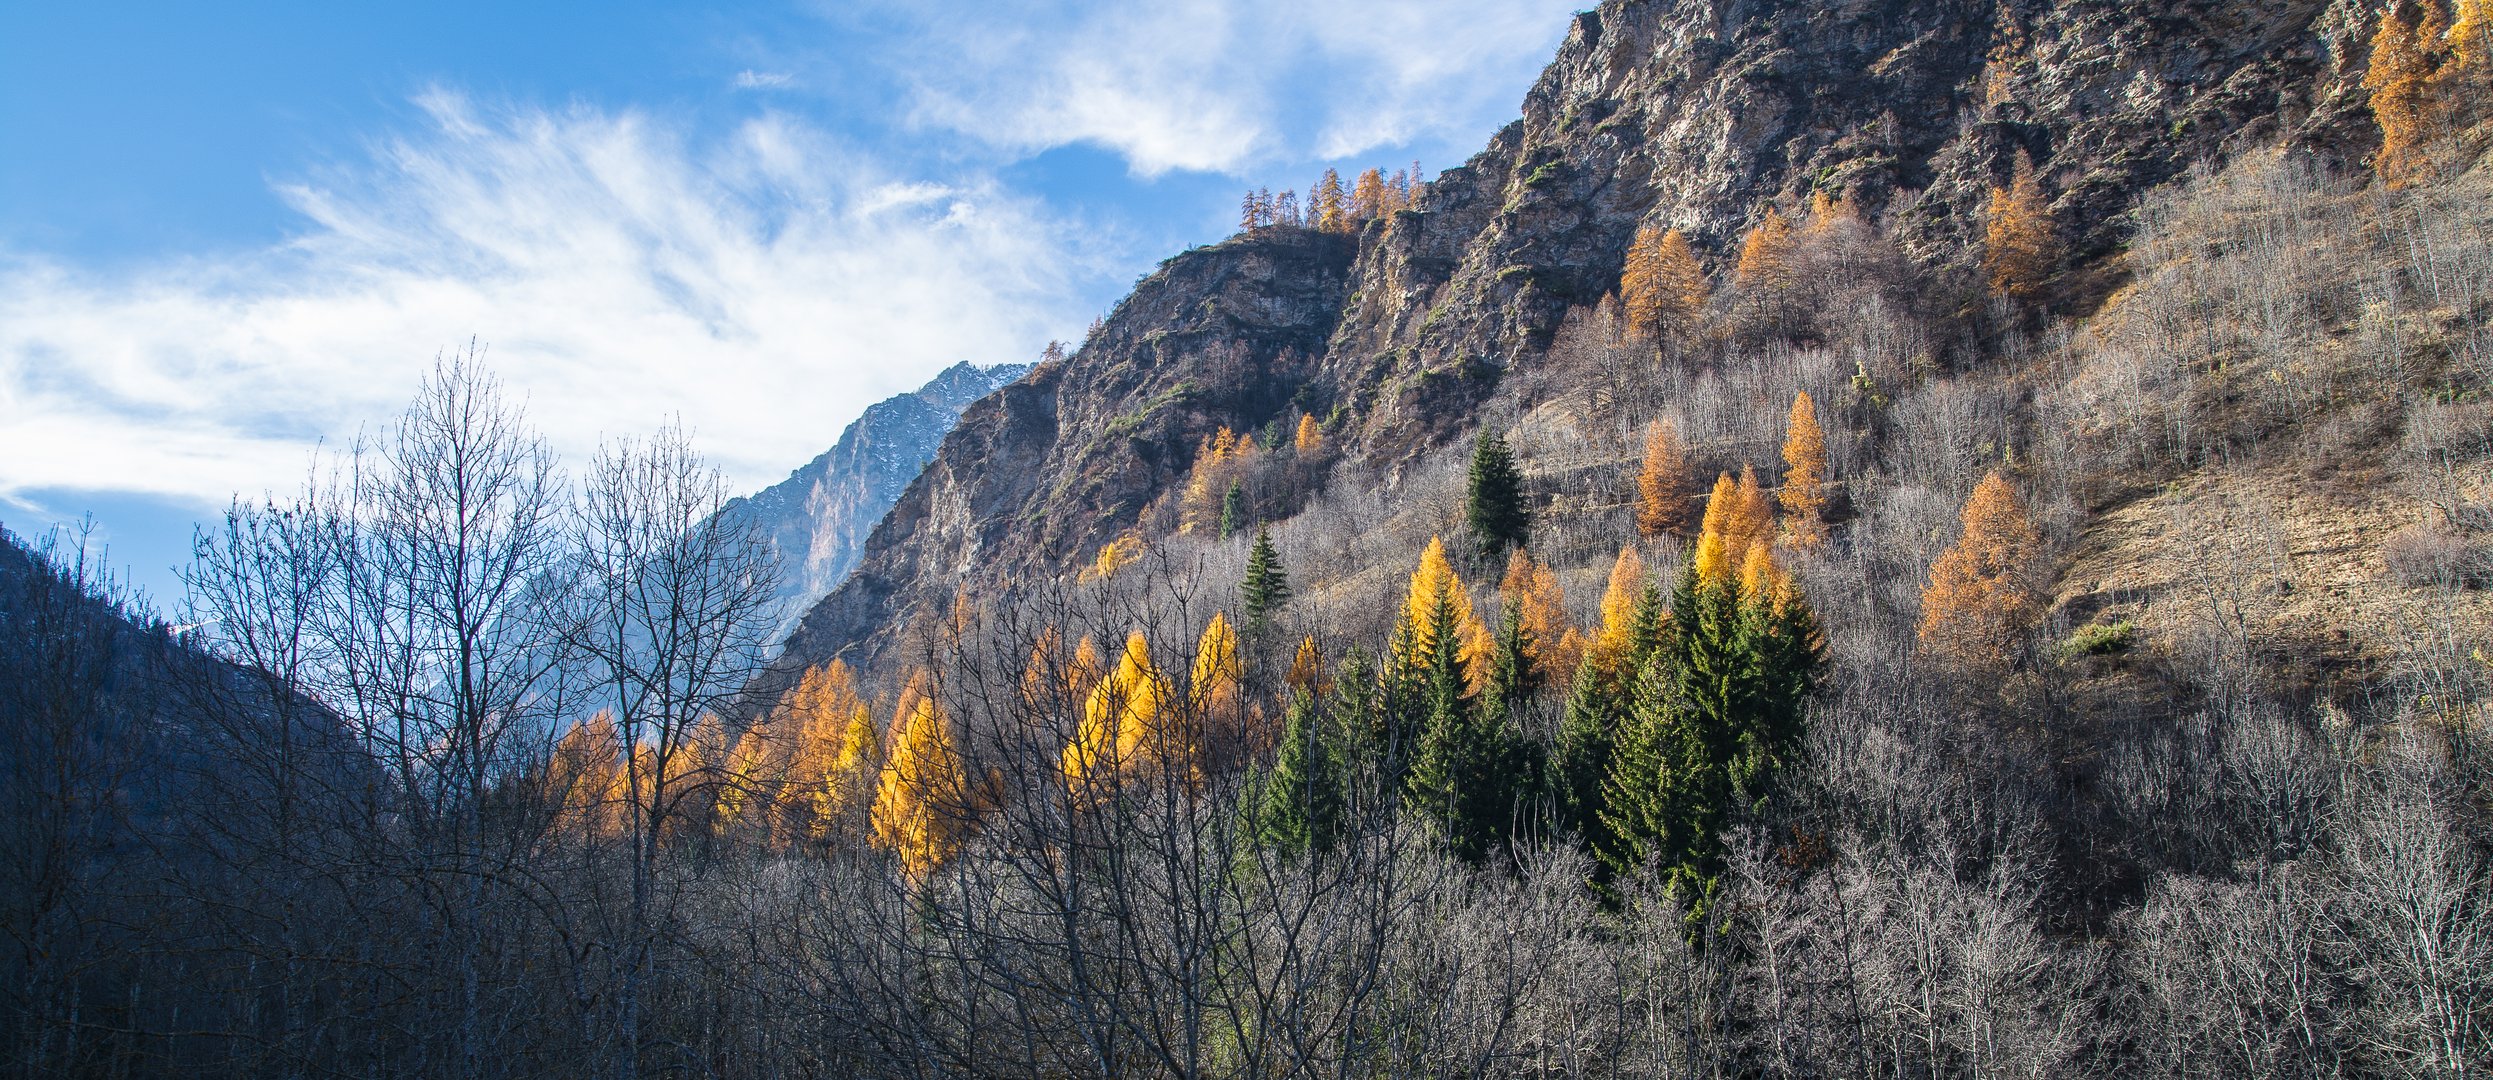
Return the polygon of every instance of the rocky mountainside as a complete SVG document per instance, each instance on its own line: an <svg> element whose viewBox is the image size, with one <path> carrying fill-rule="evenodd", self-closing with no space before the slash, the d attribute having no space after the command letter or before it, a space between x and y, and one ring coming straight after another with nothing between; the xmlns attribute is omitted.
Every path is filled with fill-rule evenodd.
<svg viewBox="0 0 2493 1080"><path fill-rule="evenodd" d="M974 406L868 541L857 574L805 617L779 661L783 672L838 656L871 664L915 619L964 595L1003 597L1013 584L1061 578L1139 520L1183 475L1200 441L1220 427L1256 430L1294 405L1328 422L1344 459L1394 476L1396 467L1470 429L1506 374L1532 369L1564 319L1615 289L1625 249L1642 223L1680 227L1721 274L1745 231L1773 205L1794 214L1813 193L1840 197L1890 231L1926 273L1965 279L1979 252L1981 206L2024 153L2041 174L2068 258L2054 292L2064 307L2086 305L2110 285L2141 194L2201 163L2284 142L2339 162L2360 161L2375 139L2360 83L2369 11L2351 0L2303 0L2275 5L2199 0L2152 6L2089 0L1847 0L1809 4L1764 0L1609 1L1577 18L1559 54L1525 100L1521 116L1469 162L1432 179L1410 208L1367 223L1354 238L1275 228L1176 256L1145 280L1075 355Z"/></svg>
<svg viewBox="0 0 2493 1080"><path fill-rule="evenodd" d="M940 443L970 404L1029 373L1030 365L1014 364L980 368L965 362L949 368L921 388L871 405L842 432L835 445L776 485L731 504L730 512L745 515L767 538L783 569L775 599L781 636L811 607L834 589L856 565L870 531L935 454Z"/></svg>

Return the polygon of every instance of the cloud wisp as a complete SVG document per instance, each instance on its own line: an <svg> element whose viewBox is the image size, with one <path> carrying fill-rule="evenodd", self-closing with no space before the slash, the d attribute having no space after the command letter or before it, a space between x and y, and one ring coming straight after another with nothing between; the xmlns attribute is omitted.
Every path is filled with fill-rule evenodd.
<svg viewBox="0 0 2493 1080"><path fill-rule="evenodd" d="M1023 153L1080 142L1115 149L1143 176L1179 169L1236 172L1275 160L1336 159L1434 137L1459 135L1513 112L1522 87L1547 60L1578 0L1385 0L1346 7L1330 0L1170 0L1153 4L1099 5L1062 0L1020 0L983 7L975 18L917 0L891 0L875 6L876 16L902 28L882 56L911 90L911 119Z"/></svg>
<svg viewBox="0 0 2493 1080"><path fill-rule="evenodd" d="M42 488L118 491L212 503L296 484L316 442L341 443L396 413L437 354L475 340L558 449L576 460L602 439L678 418L740 483L763 482L821 450L866 403L910 387L951 362L1025 360L1046 339L1085 273L1078 238L1036 206L985 185L882 177L861 156L805 124L766 115L703 144L638 113L486 106L441 90L417 99L423 121L411 134L372 145L370 160L280 189L307 224L293 240L272 248L102 272L0 249L0 499Z"/></svg>

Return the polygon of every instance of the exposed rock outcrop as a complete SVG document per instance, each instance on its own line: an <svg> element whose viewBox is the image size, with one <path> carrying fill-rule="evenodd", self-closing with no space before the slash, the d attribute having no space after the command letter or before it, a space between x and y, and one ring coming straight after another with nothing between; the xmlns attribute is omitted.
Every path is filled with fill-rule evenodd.
<svg viewBox="0 0 2493 1080"><path fill-rule="evenodd" d="M976 366L961 362L917 390L873 404L843 431L835 445L776 485L730 504L728 513L739 515L764 535L780 562L781 577L774 599L779 638L808 610L834 589L856 565L871 529L931 460L963 411L973 402L1028 373L1030 365Z"/></svg>

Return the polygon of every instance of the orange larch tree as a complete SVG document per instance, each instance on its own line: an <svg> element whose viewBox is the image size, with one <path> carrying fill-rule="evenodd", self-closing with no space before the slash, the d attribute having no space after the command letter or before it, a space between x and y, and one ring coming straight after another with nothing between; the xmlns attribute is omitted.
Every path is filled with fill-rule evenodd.
<svg viewBox="0 0 2493 1080"><path fill-rule="evenodd" d="M1695 329L1708 300L1708 287L1704 272L1684 234L1677 230L1648 224L1639 229L1626 258L1619 287L1622 310L1631 334L1658 340L1686 336Z"/></svg>
<svg viewBox="0 0 2493 1080"><path fill-rule="evenodd" d="M1499 589L1504 606L1517 614L1518 621L1529 642L1525 652L1538 686L1564 686L1581 660L1582 638L1566 614L1564 593L1554 570L1532 558L1523 548L1513 550Z"/></svg>
<svg viewBox="0 0 2493 1080"><path fill-rule="evenodd" d="M1782 452L1786 467L1776 498L1786 516L1786 534L1795 547L1811 547L1823 541L1825 534L1823 511L1826 502L1827 458L1822 430L1816 418L1813 400L1805 390L1796 394L1787 421L1787 433Z"/></svg>
<svg viewBox="0 0 2493 1080"><path fill-rule="evenodd" d="M1381 216L1387 212L1385 180L1380 169L1369 168L1358 175L1351 197L1351 216L1356 221L1367 221Z"/></svg>
<svg viewBox="0 0 2493 1080"><path fill-rule="evenodd" d="M1687 529L1692 509L1687 492L1689 469L1687 449L1674 424L1667 420L1657 420L1647 426L1642 463L1638 476L1638 503L1637 526L1640 533L1650 538Z"/></svg>
<svg viewBox="0 0 2493 1080"><path fill-rule="evenodd" d="M2033 297L2058 261L2059 254L2049 202L2043 192L2031 158L2020 149L2007 187L1993 187L1986 210L1984 268L1990 288L1999 295L2021 300Z"/></svg>
<svg viewBox="0 0 2493 1080"><path fill-rule="evenodd" d="M1310 225L1320 231L1337 233L1351 231L1351 218L1344 187L1336 170L1328 168L1311 191L1309 210Z"/></svg>
<svg viewBox="0 0 2493 1080"><path fill-rule="evenodd" d="M1962 534L1958 542L1935 562L1924 594L1918 636L1920 644L1933 652L1973 666L2004 666L2039 614L2039 602L2028 584L2041 545L2015 489L1995 470L1976 486L1962 511Z"/></svg>
<svg viewBox="0 0 2493 1080"><path fill-rule="evenodd" d="M1303 414L1298 421L1293 439L1293 449L1300 458L1312 458L1321 454L1325 447L1325 439L1321 427L1311 414Z"/></svg>
<svg viewBox="0 0 2493 1080"><path fill-rule="evenodd" d="M1794 253L1796 241L1792 224L1770 205L1758 224L1745 235L1734 278L1742 290L1772 292L1790 287L1797 269Z"/></svg>

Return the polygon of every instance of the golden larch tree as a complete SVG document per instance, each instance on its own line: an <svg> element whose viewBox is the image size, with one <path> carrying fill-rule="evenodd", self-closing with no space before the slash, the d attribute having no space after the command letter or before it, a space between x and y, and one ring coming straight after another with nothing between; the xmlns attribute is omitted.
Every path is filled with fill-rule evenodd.
<svg viewBox="0 0 2493 1080"><path fill-rule="evenodd" d="M1634 544L1623 547L1614 561L1599 608L1601 623L1591 644L1589 658L1611 676L1623 675L1623 662L1631 651L1635 615L1646 587L1647 577L1642 559Z"/></svg>
<svg viewBox="0 0 2493 1080"><path fill-rule="evenodd" d="M1687 529L1692 508L1688 496L1689 465L1687 449L1674 424L1668 420L1658 420L1647 425L1642 462L1638 476L1638 501L1637 526L1640 533L1650 538Z"/></svg>
<svg viewBox="0 0 2493 1080"><path fill-rule="evenodd" d="M1744 516L1740 491L1730 473L1720 473L1707 500L1693 557L1693 572L1707 585L1726 583L1737 572L1740 553L1731 547L1728 539L1741 531L1740 519Z"/></svg>
<svg viewBox="0 0 2493 1080"><path fill-rule="evenodd" d="M1243 697L1244 671L1237 632L1225 612L1215 611L1200 637L1189 675L1188 703L1192 711L1191 721L1201 733L1205 767L1215 774L1225 773L1243 763L1248 757L1267 749L1265 737Z"/></svg>
<svg viewBox="0 0 2493 1080"><path fill-rule="evenodd" d="M1441 596L1452 610L1458 641L1458 653L1468 689L1476 693L1485 678L1493 642L1484 624L1476 617L1467 590L1448 559L1441 537L1432 537L1411 577L1402 618L1410 632L1403 641L1404 649L1393 658L1399 670L1412 670L1423 667L1436 648L1436 633L1432 617Z"/></svg>
<svg viewBox="0 0 2493 1080"><path fill-rule="evenodd" d="M766 838L771 834L769 809L775 807L777 793L784 787L788 767L792 760L787 739L780 738L766 720L751 725L726 756L717 804L718 824L722 834L754 832Z"/></svg>
<svg viewBox="0 0 2493 1080"><path fill-rule="evenodd" d="M1792 225L1776 208L1769 206L1760 222L1745 235L1734 279L1743 290L1773 292L1787 288L1793 283L1797 270L1795 254L1796 240Z"/></svg>
<svg viewBox="0 0 2493 1080"><path fill-rule="evenodd" d="M1311 414L1303 414L1298 422L1293 440L1293 448L1300 458L1311 458L1321 454L1325 446L1325 438L1321 427Z"/></svg>
<svg viewBox="0 0 2493 1080"><path fill-rule="evenodd" d="M1313 635L1304 638L1295 653L1291 667L1285 679L1285 685L1295 692L1305 693L1320 700L1331 692L1331 685L1324 658Z"/></svg>
<svg viewBox="0 0 2493 1080"><path fill-rule="evenodd" d="M1252 437L1243 437L1225 426L1203 441L1191 468L1188 482L1181 492L1179 532L1214 532L1219 526L1225 500L1232 486L1244 482L1252 471L1260 449Z"/></svg>
<svg viewBox="0 0 2493 1080"><path fill-rule="evenodd" d="M857 692L853 672L843 661L836 661L808 670L765 723L792 734L792 759L776 795L781 819L812 840L828 842L848 832L847 823L868 804L874 781L872 767L857 771L854 743L863 741L869 762L877 739L870 707Z"/></svg>
<svg viewBox="0 0 2493 1080"><path fill-rule="evenodd" d="M1631 334L1658 339L1668 336L1684 336L1695 328L1708 300L1708 287L1703 269L1686 238L1679 230L1649 224L1639 229L1626 257L1620 284L1622 312Z"/></svg>
<svg viewBox="0 0 2493 1080"><path fill-rule="evenodd" d="M1962 535L1934 564L1923 598L1918 640L1925 648L1963 663L1984 666L2004 665L2039 613L2039 602L2028 584L2039 552L2039 539L2014 488L1995 469L1975 487L1961 513Z"/></svg>
<svg viewBox="0 0 2493 1080"><path fill-rule="evenodd" d="M1753 466L1744 464L1735 487L1734 515L1730 519L1725 535L1734 559L1743 558L1749 547L1758 543L1772 543L1775 527L1773 502L1757 479Z"/></svg>
<svg viewBox="0 0 2493 1080"><path fill-rule="evenodd" d="M1786 516L1785 528L1790 542L1799 548L1813 546L1825 540L1824 509L1826 502L1827 457L1822 428L1817 421L1813 400L1805 390L1796 394L1787 421L1787 435L1781 452L1786 467L1776 499Z"/></svg>
<svg viewBox="0 0 2493 1080"><path fill-rule="evenodd" d="M601 709L590 718L574 725L557 742L548 771L549 789L560 805L559 820L565 828L590 835L613 835L617 821L615 801L621 789L621 742L610 713Z"/></svg>
<svg viewBox="0 0 2493 1080"><path fill-rule="evenodd" d="M1144 541L1138 536L1128 533L1104 545L1097 552L1091 564L1083 568L1078 577L1079 582L1086 584L1107 580L1125 567L1140 560L1145 550Z"/></svg>
<svg viewBox="0 0 2493 1080"><path fill-rule="evenodd" d="M1564 593L1554 569L1533 559L1524 548L1514 548L1500 586L1501 601L1516 614L1530 644L1525 654L1541 686L1565 685L1580 661L1581 635L1577 633L1566 614Z"/></svg>
<svg viewBox="0 0 2493 1080"><path fill-rule="evenodd" d="M1117 665L1100 680L1086 699L1082 721L1063 753L1061 767L1068 780L1079 786L1111 784L1122 777L1155 769L1174 768L1192 775L1197 749L1180 702L1173 700L1168 681L1151 657L1147 639L1138 631L1130 633Z"/></svg>
<svg viewBox="0 0 2493 1080"><path fill-rule="evenodd" d="M902 695L889 740L891 752L881 771L870 818L876 843L898 856L905 874L913 881L921 881L962 849L972 828L969 777L956 747L950 723L930 679L923 670L912 677Z"/></svg>
<svg viewBox="0 0 2493 1080"><path fill-rule="evenodd" d="M1364 221L1382 216L1387 211L1385 179L1380 169L1369 168L1358 175L1351 197L1351 214L1355 220Z"/></svg>
<svg viewBox="0 0 2493 1080"><path fill-rule="evenodd" d="M1344 187L1336 170L1328 168L1311 192L1309 212L1310 224L1320 231L1337 233L1350 231L1351 219Z"/></svg>
<svg viewBox="0 0 2493 1080"><path fill-rule="evenodd" d="M2013 299L2031 299L2058 261L2059 253L2049 201L2045 196L2031 158L2020 149L2007 187L1993 187L1986 210L1984 265L1987 282L1994 292Z"/></svg>
<svg viewBox="0 0 2493 1080"><path fill-rule="evenodd" d="M2430 98L2433 66L2426 50L2424 29L2403 12L2404 5L2394 4L2382 12L2371 45L2370 57L2363 81L2382 139L2373 163L2377 173L2393 187L2404 187L2426 177L2432 172L2429 145L2435 135Z"/></svg>

